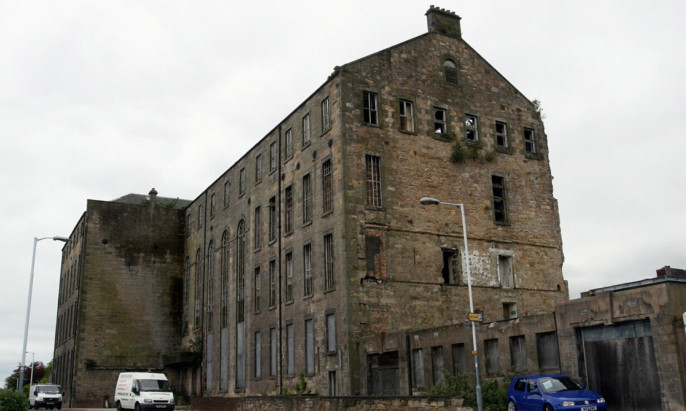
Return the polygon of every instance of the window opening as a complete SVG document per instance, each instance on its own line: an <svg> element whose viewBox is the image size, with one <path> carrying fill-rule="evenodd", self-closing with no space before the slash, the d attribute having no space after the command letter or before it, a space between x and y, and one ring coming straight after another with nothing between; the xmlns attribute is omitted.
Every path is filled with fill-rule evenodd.
<svg viewBox="0 0 686 411"><path fill-rule="evenodd" d="M276 143L274 142L273 141L270 145L270 172L276 170L277 149Z"/></svg>
<svg viewBox="0 0 686 411"><path fill-rule="evenodd" d="M517 311L517 307L516 303L512 303L506 302L508 303L503 303L503 317L505 320L516 319L518 316Z"/></svg>
<svg viewBox="0 0 686 411"><path fill-rule="evenodd" d="M514 288L514 276L512 264L512 256L504 255L498 255L498 271L499 273L501 286L505 288Z"/></svg>
<svg viewBox="0 0 686 411"><path fill-rule="evenodd" d="M207 261L207 331L210 332L213 330L214 296L214 242L211 240L208 248Z"/></svg>
<svg viewBox="0 0 686 411"><path fill-rule="evenodd" d="M289 252L286 255L286 265L285 269L286 273L286 285L285 302L293 302L293 254Z"/></svg>
<svg viewBox="0 0 686 411"><path fill-rule="evenodd" d="M309 145L311 141L310 122L310 118L309 113L303 117L302 122L302 146L305 147Z"/></svg>
<svg viewBox="0 0 686 411"><path fill-rule="evenodd" d="M276 264L275 260L271 260L269 263L269 307L273 309L276 305L276 294L277 290L276 285Z"/></svg>
<svg viewBox="0 0 686 411"><path fill-rule="evenodd" d="M401 131L410 132L414 132L413 109L413 102L405 100L399 100L399 109L400 129Z"/></svg>
<svg viewBox="0 0 686 411"><path fill-rule="evenodd" d="M443 267L442 272L443 282L446 284L459 284L461 277L461 262L459 256L459 251L455 250L443 249Z"/></svg>
<svg viewBox="0 0 686 411"><path fill-rule="evenodd" d="M465 120L465 130L466 128L465 134L467 141L476 141L479 139L478 132L478 120L476 116L467 114Z"/></svg>
<svg viewBox="0 0 686 411"><path fill-rule="evenodd" d="M302 181L302 204L303 224L311 223L312 217L312 197L311 180L311 176L308 172L308 174L304 175Z"/></svg>
<svg viewBox="0 0 686 411"><path fill-rule="evenodd" d="M500 372L500 360L498 346L498 339L489 339L484 341L485 357L486 366L486 370L489 375L494 375Z"/></svg>
<svg viewBox="0 0 686 411"><path fill-rule="evenodd" d="M270 329L270 376L277 376L277 359L278 361L277 352L277 331L274 327Z"/></svg>
<svg viewBox="0 0 686 411"><path fill-rule="evenodd" d="M443 66L445 75L445 79L447 83L457 84L457 66L452 60L448 59L444 62Z"/></svg>
<svg viewBox="0 0 686 411"><path fill-rule="evenodd" d="M261 246L262 237L261 224L261 207L257 206L254 211L254 248L258 250Z"/></svg>
<svg viewBox="0 0 686 411"><path fill-rule="evenodd" d="M312 263L311 259L312 255L312 251L311 244L306 244L303 248L303 277L304 275L303 294L304 296L308 296L312 295L313 291L312 267Z"/></svg>
<svg viewBox="0 0 686 411"><path fill-rule="evenodd" d="M363 94L364 118L364 122L368 124L374 125L378 125L377 106L378 95L375 93L364 91Z"/></svg>
<svg viewBox="0 0 686 411"><path fill-rule="evenodd" d="M286 329L287 344L286 375L294 375L295 371L294 370L294 349L295 351L294 342L294 327L292 323L291 324L287 324Z"/></svg>
<svg viewBox="0 0 686 411"><path fill-rule="evenodd" d="M270 243L276 240L276 206L275 197L272 197L269 199L268 210L269 215L268 218L269 230L268 228L269 241Z"/></svg>
<svg viewBox="0 0 686 411"><path fill-rule="evenodd" d="M506 123L497 121L495 122L496 140L496 145L501 148L508 148L508 144L507 129Z"/></svg>
<svg viewBox="0 0 686 411"><path fill-rule="evenodd" d="M331 128L330 107L329 98L327 97L322 101L321 106L322 133L330 129Z"/></svg>
<svg viewBox="0 0 686 411"><path fill-rule="evenodd" d="M224 231L222 238L222 247L220 263L221 279L221 304L220 319L221 327L224 328L228 327L228 311L229 289L229 274L228 270L229 252L229 235L228 231Z"/></svg>
<svg viewBox="0 0 686 411"><path fill-rule="evenodd" d="M240 169L239 178L239 196L241 196L245 194L246 180L245 168Z"/></svg>
<svg viewBox="0 0 686 411"><path fill-rule="evenodd" d="M327 334L326 345L328 353L332 353L337 351L336 333L336 318L335 313L331 313L326 315L326 330Z"/></svg>
<svg viewBox="0 0 686 411"><path fill-rule="evenodd" d="M325 160L322 165L322 184L323 212L326 213L333 211L333 197L332 174L332 169L331 160Z"/></svg>
<svg viewBox="0 0 686 411"><path fill-rule="evenodd" d="M511 364L515 371L520 372L527 371L527 356L526 349L525 336L522 335L518 336L514 336L510 337Z"/></svg>
<svg viewBox="0 0 686 411"><path fill-rule="evenodd" d="M289 129L285 131L286 151L286 159L289 159L293 157L293 146L292 131L293 130Z"/></svg>
<svg viewBox="0 0 686 411"><path fill-rule="evenodd" d="M436 346L431 348L432 358L433 380L434 385L436 384L445 382L445 371L444 367L443 346Z"/></svg>
<svg viewBox="0 0 686 411"><path fill-rule="evenodd" d="M333 242L333 238L332 234L324 235L324 286L325 290L330 290L334 288L334 257Z"/></svg>
<svg viewBox="0 0 686 411"><path fill-rule="evenodd" d="M260 267L255 267L254 272L254 309L255 313L259 313L261 310L261 278Z"/></svg>
<svg viewBox="0 0 686 411"><path fill-rule="evenodd" d="M240 220L237 231L236 254L236 271L237 285L236 294L237 302L236 300L237 308L236 306L237 314L237 322L243 322L245 318L244 308L245 308L244 302L245 298L245 239L246 233L245 220Z"/></svg>
<svg viewBox="0 0 686 411"><path fill-rule="evenodd" d="M313 320L308 318L305 322L305 351L306 365L305 372L308 374L314 374L315 370L314 345L314 339Z"/></svg>
<svg viewBox="0 0 686 411"><path fill-rule="evenodd" d="M465 348L463 343L452 344L453 375L465 374L466 357L465 359Z"/></svg>
<svg viewBox="0 0 686 411"><path fill-rule="evenodd" d="M257 183L261 182L262 178L262 154L258 154L256 157L255 162L255 182Z"/></svg>
<svg viewBox="0 0 686 411"><path fill-rule="evenodd" d="M412 372L413 386L419 388L423 388L427 385L425 384L424 371L424 366L422 349L421 348L417 349L412 349Z"/></svg>
<svg viewBox="0 0 686 411"><path fill-rule="evenodd" d="M285 187L284 204L284 229L286 234L290 234L293 230L293 191L292 186Z"/></svg>
<svg viewBox="0 0 686 411"><path fill-rule="evenodd" d="M434 107L433 111L434 113L434 133L442 135L447 132L447 114L446 110L442 108Z"/></svg>
<svg viewBox="0 0 686 411"><path fill-rule="evenodd" d="M524 129L525 150L527 154L536 154L536 150L535 133L533 129L525 128Z"/></svg>
<svg viewBox="0 0 686 411"><path fill-rule="evenodd" d="M494 218L496 222L505 223L507 222L506 204L505 189L505 184L504 177L496 175L492 175L493 209L494 207Z"/></svg>
<svg viewBox="0 0 686 411"><path fill-rule="evenodd" d="M256 331L254 335L254 376L256 380L261 378L261 331Z"/></svg>
<svg viewBox="0 0 686 411"><path fill-rule="evenodd" d="M380 174L380 157L370 155L366 155L365 158L366 167L367 193L367 205L378 207L382 207L381 181Z"/></svg>

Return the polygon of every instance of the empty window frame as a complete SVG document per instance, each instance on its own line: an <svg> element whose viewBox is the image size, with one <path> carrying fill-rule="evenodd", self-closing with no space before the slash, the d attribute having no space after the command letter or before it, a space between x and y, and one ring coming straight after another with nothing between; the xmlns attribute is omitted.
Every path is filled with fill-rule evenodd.
<svg viewBox="0 0 686 411"><path fill-rule="evenodd" d="M442 272L443 282L446 284L459 284L461 279L461 262L458 250L452 249L443 249L443 265Z"/></svg>
<svg viewBox="0 0 686 411"><path fill-rule="evenodd" d="M514 336L510 337L511 366L515 371L520 372L527 371L527 358L525 336L521 335L519 336Z"/></svg>
<svg viewBox="0 0 686 411"><path fill-rule="evenodd" d="M215 214L215 210L216 202L215 195L213 192L210 197L210 217L213 218Z"/></svg>
<svg viewBox="0 0 686 411"><path fill-rule="evenodd" d="M269 268L268 272L269 280L269 305L270 309L275 308L277 300L276 273L276 261L272 259L269 263Z"/></svg>
<svg viewBox="0 0 686 411"><path fill-rule="evenodd" d="M500 283L503 288L514 288L515 284L514 281L513 260L511 255L497 255L498 265L498 272Z"/></svg>
<svg viewBox="0 0 686 411"><path fill-rule="evenodd" d="M263 161L262 154L258 154L255 159L255 184L261 182L262 178Z"/></svg>
<svg viewBox="0 0 686 411"><path fill-rule="evenodd" d="M313 293L312 261L312 248L311 244L305 244L303 247L303 296L311 296Z"/></svg>
<svg viewBox="0 0 686 411"><path fill-rule="evenodd" d="M331 290L335 287L334 274L334 257L333 238L333 234L328 234L324 236L323 241L324 267L324 290Z"/></svg>
<svg viewBox="0 0 686 411"><path fill-rule="evenodd" d="M305 319L305 325L305 373L310 375L315 373L315 366L314 343L314 338L313 319Z"/></svg>
<svg viewBox="0 0 686 411"><path fill-rule="evenodd" d="M555 332L546 332L544 333L537 333L536 336L537 346L538 362L540 370L554 370L559 369L560 365L559 360L559 354L557 336Z"/></svg>
<svg viewBox="0 0 686 411"><path fill-rule="evenodd" d="M506 196L505 177L498 175L491 175L492 184L493 202L494 218L495 222L502 223L507 223L508 220L506 204Z"/></svg>
<svg viewBox="0 0 686 411"><path fill-rule="evenodd" d="M500 356L498 346L498 339L489 339L484 341L485 358L486 366L486 372L490 375L494 375L500 373Z"/></svg>
<svg viewBox="0 0 686 411"><path fill-rule="evenodd" d="M337 351L336 330L336 317L335 313L326 314L326 347L327 353L333 353Z"/></svg>
<svg viewBox="0 0 686 411"><path fill-rule="evenodd" d="M194 327L196 330L200 328L201 324L202 305L203 303L202 299L203 295L203 283L202 254L199 248L196 253L195 274L195 316Z"/></svg>
<svg viewBox="0 0 686 411"><path fill-rule="evenodd" d="M421 348L412 350L412 378L413 386L418 388L422 388L426 387L424 375L424 367L423 352Z"/></svg>
<svg viewBox="0 0 686 411"><path fill-rule="evenodd" d="M406 132L414 132L413 105L412 101L404 100L399 100L399 110L400 130Z"/></svg>
<svg viewBox="0 0 686 411"><path fill-rule="evenodd" d="M262 242L262 237L261 214L261 207L257 206L254 210L254 247L256 250L261 248Z"/></svg>
<svg viewBox="0 0 686 411"><path fill-rule="evenodd" d="M286 160L291 159L293 156L294 149L293 145L292 132L291 128L285 131L285 144L286 148L285 155Z"/></svg>
<svg viewBox="0 0 686 411"><path fill-rule="evenodd" d="M380 170L380 157L371 155L365 155L366 177L366 183L367 205L375 207L381 207L382 205L381 183Z"/></svg>
<svg viewBox="0 0 686 411"><path fill-rule="evenodd" d="M270 197L268 205L268 234L270 243L276 241L277 230L276 223L277 225L276 216L276 201L275 197Z"/></svg>
<svg viewBox="0 0 686 411"><path fill-rule="evenodd" d="M503 319L505 320L516 319L518 316L517 308L517 304L513 302L506 302L502 304L503 306Z"/></svg>
<svg viewBox="0 0 686 411"><path fill-rule="evenodd" d="M444 73L446 82L453 84L457 84L457 78L458 80L457 71L457 65L451 59L446 59L443 64Z"/></svg>
<svg viewBox="0 0 686 411"><path fill-rule="evenodd" d="M329 371L328 374L329 385L329 389L328 392L329 396L336 396L336 371Z"/></svg>
<svg viewBox="0 0 686 411"><path fill-rule="evenodd" d="M528 128L524 128L524 138L525 150L526 154L532 155L537 153L537 150L535 138L535 130Z"/></svg>
<svg viewBox="0 0 686 411"><path fill-rule="evenodd" d="M261 277L260 266L254 268L254 312L258 314L261 310Z"/></svg>
<svg viewBox="0 0 686 411"><path fill-rule="evenodd" d="M321 103L321 114L322 132L328 131L331 127L331 119L330 104L328 96Z"/></svg>
<svg viewBox="0 0 686 411"><path fill-rule="evenodd" d="M478 124L478 117L470 114L465 114L465 137L467 141L479 141Z"/></svg>
<svg viewBox="0 0 686 411"><path fill-rule="evenodd" d="M230 196L230 183L228 180L224 182L224 193L223 204L225 208L229 206Z"/></svg>
<svg viewBox="0 0 686 411"><path fill-rule="evenodd" d="M303 148L309 146L311 142L310 118L310 117L309 113L302 117L302 146Z"/></svg>
<svg viewBox="0 0 686 411"><path fill-rule="evenodd" d="M261 331L256 331L254 335L254 379L261 379L262 376L261 371L262 366L261 363Z"/></svg>
<svg viewBox="0 0 686 411"><path fill-rule="evenodd" d="M452 345L452 353L453 371L453 375L464 374L466 370L466 363L465 348L464 343L457 343Z"/></svg>
<svg viewBox="0 0 686 411"><path fill-rule="evenodd" d="M322 201L323 213L328 213L333 211L333 186L332 165L331 160L327 160L322 163Z"/></svg>
<svg viewBox="0 0 686 411"><path fill-rule="evenodd" d="M277 154L277 149L276 142L272 142L270 145L270 172L274 171L276 170Z"/></svg>
<svg viewBox="0 0 686 411"><path fill-rule="evenodd" d="M278 359L278 345L277 331L275 327L271 327L269 331L270 347L270 376L274 377L277 375Z"/></svg>
<svg viewBox="0 0 686 411"><path fill-rule="evenodd" d="M285 300L286 303L293 301L293 256L292 252L286 253L285 260L286 281Z"/></svg>
<svg viewBox="0 0 686 411"><path fill-rule="evenodd" d="M382 248L382 241L380 237L372 235L365 235L366 269L366 277L382 278L383 276Z"/></svg>
<svg viewBox="0 0 686 411"><path fill-rule="evenodd" d="M241 168L239 174L239 196L241 196L245 194L246 182L246 173L245 168Z"/></svg>
<svg viewBox="0 0 686 411"><path fill-rule="evenodd" d="M438 107L434 107L433 110L434 126L434 130L435 134L439 135L443 135L447 133L447 110L443 108Z"/></svg>
<svg viewBox="0 0 686 411"><path fill-rule="evenodd" d="M284 228L285 234L289 234L293 232L293 190L292 186L285 187L284 198Z"/></svg>
<svg viewBox="0 0 686 411"><path fill-rule="evenodd" d="M496 147L504 149L508 149L508 143L507 126L505 122L495 121L495 131Z"/></svg>
<svg viewBox="0 0 686 411"><path fill-rule="evenodd" d="M311 174L308 173L303 176L302 181L302 214L303 224L309 224L312 220L312 183Z"/></svg>
<svg viewBox="0 0 686 411"><path fill-rule="evenodd" d="M295 351L294 330L294 325L291 323L286 325L286 343L287 347L286 352L286 375L295 375L294 362Z"/></svg>
<svg viewBox="0 0 686 411"><path fill-rule="evenodd" d="M433 381L434 385L440 383L445 382L445 371L443 351L443 346L436 346L431 348L432 360Z"/></svg>
<svg viewBox="0 0 686 411"><path fill-rule="evenodd" d="M245 276L246 238L246 228L245 221L241 220L238 225L236 243L236 276L237 280L236 297L236 308L237 322L243 322L245 318Z"/></svg>
<svg viewBox="0 0 686 411"><path fill-rule="evenodd" d="M373 92L363 91L363 112L364 122L371 125L378 125L378 94Z"/></svg>

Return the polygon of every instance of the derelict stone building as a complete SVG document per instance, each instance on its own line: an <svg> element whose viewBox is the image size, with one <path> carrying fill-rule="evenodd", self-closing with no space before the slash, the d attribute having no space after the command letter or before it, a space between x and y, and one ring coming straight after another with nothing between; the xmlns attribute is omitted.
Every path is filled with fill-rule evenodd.
<svg viewBox="0 0 686 411"><path fill-rule="evenodd" d="M538 109L461 38L460 18L452 12L432 7L426 14L429 32L335 69L326 81L183 210L182 222L170 222L169 230L183 232L166 257L180 280L178 306L156 314L176 330L163 331L179 338L161 346L156 344L147 361L115 357L72 358L74 371L98 364L157 368L162 363L175 384L189 395L224 396L271 394L293 391L301 373L311 389L322 395L356 395L365 393L359 358L361 337L400 330L435 327L464 322L469 312L465 259L459 208L420 205L419 198L428 196L465 205L475 307L488 322L547 312L569 297L562 273L563 256L557 205L553 192L546 136ZM113 390L103 383L99 399ZM81 275L85 278L91 268L86 264ZM123 268L128 261L111 261Z"/></svg>

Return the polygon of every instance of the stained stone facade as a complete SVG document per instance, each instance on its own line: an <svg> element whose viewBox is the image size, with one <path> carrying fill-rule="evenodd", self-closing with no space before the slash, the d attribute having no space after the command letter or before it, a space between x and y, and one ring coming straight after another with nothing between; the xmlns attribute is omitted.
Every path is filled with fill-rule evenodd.
<svg viewBox="0 0 686 411"><path fill-rule="evenodd" d="M553 194L547 139L538 109L462 39L458 15L433 7L426 13L429 32L335 69L328 79L184 209L181 223L172 223L183 230L170 269L182 284L173 316L159 318L170 327L168 344L156 345L149 362L123 357L133 366L163 367L180 391L195 397L273 394L293 391L302 376L311 390L321 395L357 395L367 393L365 366L360 367L361 338L401 330L444 326L464 322L468 315L467 269L471 271L475 308L489 322L549 312L569 295L562 273L563 254L557 203ZM456 206L422 206L418 199L426 196L465 205L470 264L467 268L460 212ZM85 358L75 358L75 368L84 366Z"/></svg>

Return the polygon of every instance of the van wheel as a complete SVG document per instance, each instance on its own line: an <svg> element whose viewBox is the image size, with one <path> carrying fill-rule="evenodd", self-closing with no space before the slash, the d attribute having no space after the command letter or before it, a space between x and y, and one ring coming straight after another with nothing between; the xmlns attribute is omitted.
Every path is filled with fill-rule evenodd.
<svg viewBox="0 0 686 411"><path fill-rule="evenodd" d="M117 400L116 407L117 411L122 411L121 403L118 401Z"/></svg>
<svg viewBox="0 0 686 411"><path fill-rule="evenodd" d="M135 405L135 411L140 411L140 404L137 402Z"/></svg>

